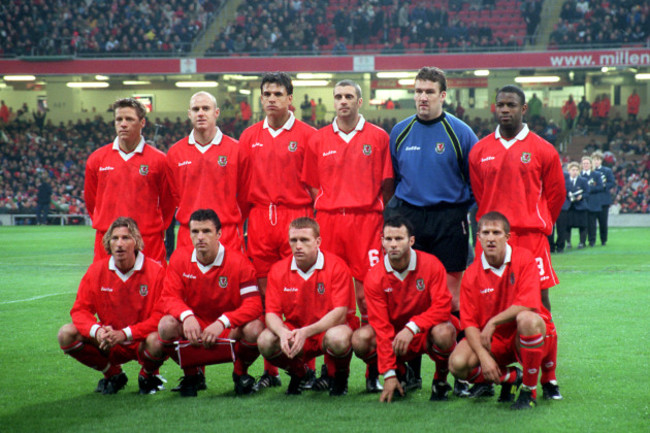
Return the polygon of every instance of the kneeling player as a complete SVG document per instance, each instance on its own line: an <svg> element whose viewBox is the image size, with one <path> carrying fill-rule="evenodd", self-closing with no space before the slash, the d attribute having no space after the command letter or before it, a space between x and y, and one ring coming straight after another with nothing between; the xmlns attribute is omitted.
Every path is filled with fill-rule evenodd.
<svg viewBox="0 0 650 433"><path fill-rule="evenodd" d="M480 219L478 236L483 252L480 260L476 260L468 269L462 281L461 296L461 324L467 337L460 342L450 357L450 369L457 378L466 379L473 383L502 383L500 402L513 402L517 388L523 383L518 399L510 407L514 409L530 408L536 406L536 388L540 366L544 357L557 348L556 333L548 312L541 304L540 287L538 268L532 253L523 248L511 247L508 243L510 228L508 220L499 212L489 212ZM523 372L516 367L507 366L518 361L522 364Z"/></svg>
<svg viewBox="0 0 650 433"><path fill-rule="evenodd" d="M300 394L308 369L308 361L324 353L329 378L329 394L337 396L346 394L352 349L350 342L353 330L357 325L354 287L350 272L346 264L335 255L320 251L321 238L318 224L312 218L302 217L291 222L289 229L289 242L293 255L273 265L269 274L266 295L266 328L258 339L259 350L270 363L289 372L291 378L286 394Z"/></svg>
<svg viewBox="0 0 650 433"><path fill-rule="evenodd" d="M253 392L254 378L247 373L249 367L259 355L256 344L257 338L264 326L261 320L262 306L256 282L255 269L241 252L224 247L219 241L221 234L221 223L216 213L210 209L201 209L192 213L189 220L189 229L194 250L181 249L174 251L167 271L161 300L168 315L161 318L158 328L159 338L148 339L147 343L153 343L149 349L154 357L163 358L165 354L172 356L184 370L184 375L177 389L182 396L196 396L198 390L206 389L203 365L230 362L235 358L233 377L236 394L248 394ZM175 345L180 341L184 351L176 351ZM229 341L234 342L234 353Z"/></svg>
<svg viewBox="0 0 650 433"><path fill-rule="evenodd" d="M58 341L63 351L83 364L102 372L105 376L99 382L95 391L105 394L115 394L125 386L128 380L126 374L122 371L121 364L133 360L138 360L142 366L138 380L141 394L149 394L163 388L163 380L158 374L158 365L145 352L143 343L149 334L154 331L162 314L154 308L160 296L165 271L157 262L144 256L142 237L134 219L121 216L111 224L103 238L104 247L110 256L92 264L81 281L74 306L71 311L72 323L64 325L58 332Z"/></svg>
<svg viewBox="0 0 650 433"><path fill-rule="evenodd" d="M403 396L405 391L401 382L407 382L405 362L426 352L435 361L436 369L432 385L431 400L446 400L451 388L446 379L448 372L448 358L455 346L456 329L450 321L452 296L447 287L445 268L435 256L411 249L415 241L412 226L408 220L398 215L387 219L383 227L382 245L386 252L384 260L369 271L364 284L370 324L356 330L351 341L356 355L370 365L378 363L378 370L384 375L384 388L379 400L390 402L396 390Z"/></svg>

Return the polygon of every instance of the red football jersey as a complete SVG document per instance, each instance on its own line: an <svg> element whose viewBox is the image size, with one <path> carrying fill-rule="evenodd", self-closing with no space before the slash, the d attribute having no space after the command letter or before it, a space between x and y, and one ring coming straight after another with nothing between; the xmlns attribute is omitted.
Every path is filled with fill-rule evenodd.
<svg viewBox="0 0 650 433"><path fill-rule="evenodd" d="M354 287L350 272L346 264L335 255L321 251L313 272L307 279L303 278L304 274L297 269L292 269L293 256L288 257L275 264L269 272L266 293L266 313L274 313L280 317L284 317L287 322L295 327L303 327L316 322L335 308L344 306L348 308L347 318L349 322L356 314L356 305Z"/></svg>
<svg viewBox="0 0 650 433"><path fill-rule="evenodd" d="M144 235L164 231L169 225L175 209L169 188L165 170L165 155L153 147L145 144L142 153L134 152L133 156L125 161L118 150L113 150L113 144L108 144L93 152L87 160L85 174L84 196L87 209L96 230L106 232L111 224L117 217L126 216L133 218Z"/></svg>
<svg viewBox="0 0 650 433"><path fill-rule="evenodd" d="M385 131L361 118L355 134L348 143L335 131L332 124L322 128L312 137L308 146L302 171L302 179L306 184L321 190L315 201L315 210L329 210L345 208L374 211L383 211L382 182L393 177L393 171L389 145L389 136Z"/></svg>
<svg viewBox="0 0 650 433"><path fill-rule="evenodd" d="M278 205L297 207L310 205L312 200L307 187L301 180L301 175L306 145L316 129L292 117L275 138L268 128L264 128L265 121L258 122L245 130L240 137L240 145L250 158L250 171L248 177L248 202L253 205L267 206L272 203Z"/></svg>
<svg viewBox="0 0 650 433"><path fill-rule="evenodd" d="M161 294L165 272L161 265L151 259L145 258L143 254L139 254L132 272L124 282L120 276L119 271L108 269L113 258L109 257L93 263L89 268L81 281L75 302L70 312L73 323L83 337L89 337L94 326L112 326L114 330L124 329L126 334L136 341L145 339L148 334L157 330L159 320L162 316L160 305L156 306Z"/></svg>
<svg viewBox="0 0 650 433"><path fill-rule="evenodd" d="M213 209L218 215L223 224L239 224L242 220L242 213L238 200L244 199L245 193L244 188L246 183L244 176L247 161L236 140L222 134L218 131L221 141L213 144L203 153L194 145L189 143L189 137L185 137L170 148L167 155L167 173L175 204L178 208L176 218L182 225L188 225L191 213L198 209Z"/></svg>
<svg viewBox="0 0 650 433"><path fill-rule="evenodd" d="M189 311L203 320L211 323L224 315L232 327L238 327L260 317L262 313L262 303L257 285L255 271L249 260L238 251L225 248L221 244L216 260L204 273L196 260L194 250L176 250L171 258L163 288L162 300L166 312L182 321L181 315Z"/></svg>
<svg viewBox="0 0 650 433"><path fill-rule="evenodd" d="M507 217L513 229L538 230L549 236L566 197L565 183L559 154L553 146L531 131L522 131L511 146L507 149L493 133L479 141L473 148L469 155L470 173L472 189L478 205L477 220L486 213L492 211L498 211Z"/></svg>
<svg viewBox="0 0 650 433"><path fill-rule="evenodd" d="M387 258L369 270L364 283L364 288L368 310L368 319L376 334L378 361L378 368L382 374L392 369L396 369L396 357L392 349L392 343L395 335L403 329L408 322L414 322L421 332L427 332L432 327L450 319L452 297L447 287L445 268L435 256L416 250L411 250L411 259L408 272L402 280L395 275Z"/></svg>
<svg viewBox="0 0 650 433"><path fill-rule="evenodd" d="M528 307L539 313L541 309L540 282L538 269L532 254L527 249L513 247L510 254L506 254L506 261L501 275L496 274L483 259L483 255L475 260L466 271L462 279L460 296L461 322L461 328L474 327L481 330L491 318L513 305ZM518 331L516 321L512 321L501 325L497 327L494 336L502 340L506 340Z"/></svg>

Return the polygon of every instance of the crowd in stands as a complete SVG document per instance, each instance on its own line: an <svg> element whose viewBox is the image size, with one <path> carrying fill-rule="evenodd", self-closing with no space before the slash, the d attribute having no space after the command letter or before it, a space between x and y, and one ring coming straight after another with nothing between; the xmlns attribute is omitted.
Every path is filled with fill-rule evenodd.
<svg viewBox="0 0 650 433"><path fill-rule="evenodd" d="M579 0L566 0L561 8L560 21L555 27L550 36L550 48L574 48L578 46L582 48L605 44L622 45L646 45L650 43L650 2L646 0L619 0L601 1Z"/></svg>
<svg viewBox="0 0 650 433"><path fill-rule="evenodd" d="M190 51L192 42L211 20L222 1L174 0L159 2L152 0L87 0L83 1L61 0L50 2L43 0L22 1L3 1L0 5L0 55L43 56L86 54L97 55L123 55L129 53L149 54L170 53L181 54Z"/></svg>
<svg viewBox="0 0 650 433"><path fill-rule="evenodd" d="M450 0L436 0L432 2L417 0L398 1L394 0L306 0L275 1L250 0L240 5L234 22L222 30L207 54L221 56L239 54L268 56L301 53L316 55L321 53L346 54L350 51L368 51L385 54L399 54L415 50L429 53L449 51L461 51L522 45L524 38L533 34L539 23L543 0L508 1L504 0L473 0L462 2Z"/></svg>
<svg viewBox="0 0 650 433"><path fill-rule="evenodd" d="M13 115L5 125L0 119L0 213L34 213L36 206L38 183L46 179L52 187L51 212L65 214L85 214L83 199L83 180L86 157L97 148L112 141L114 137L114 125L98 117L56 124L45 118L46 112L36 117L41 120L37 122L24 105L20 110L25 110L27 114L19 117ZM605 151L605 164L613 168L617 182L613 212L628 213L649 213L650 189L648 182L650 175L650 119L624 119L617 115L605 123L591 127L590 134L595 134L593 139L583 150L588 154L596 150ZM144 133L148 142L152 142L164 152L175 142L189 133L191 126L188 119L159 119L150 115ZM238 137L248 123L241 121L240 114L234 104L223 102L219 124L225 134ZM553 140L561 130L553 120L547 120L541 115L527 121L531 129L549 140ZM480 138L494 131L494 122L490 119L463 117ZM397 118L367 119L389 132L397 122ZM628 147L639 148L639 157L632 157ZM325 126L327 121L312 123L317 127ZM447 110L453 112L455 108L448 105Z"/></svg>

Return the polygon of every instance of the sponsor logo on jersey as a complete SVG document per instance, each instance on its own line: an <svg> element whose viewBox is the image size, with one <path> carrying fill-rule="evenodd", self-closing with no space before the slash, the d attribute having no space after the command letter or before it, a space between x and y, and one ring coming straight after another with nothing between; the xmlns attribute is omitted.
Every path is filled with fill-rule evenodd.
<svg viewBox="0 0 650 433"><path fill-rule="evenodd" d="M488 156L484 158L481 158L481 163L493 160L496 158L493 156Z"/></svg>
<svg viewBox="0 0 650 433"><path fill-rule="evenodd" d="M227 164L227 156L223 155L220 155L218 159L218 164L223 167L225 167Z"/></svg>
<svg viewBox="0 0 650 433"><path fill-rule="evenodd" d="M416 281L416 289L419 291L424 291L426 286L424 281L422 278L418 278Z"/></svg>
<svg viewBox="0 0 650 433"><path fill-rule="evenodd" d="M336 154L336 150L331 150L327 152L323 152L322 156L324 157Z"/></svg>
<svg viewBox="0 0 650 433"><path fill-rule="evenodd" d="M149 174L149 166L147 165L140 165L139 172L140 175L145 176Z"/></svg>
<svg viewBox="0 0 650 433"><path fill-rule="evenodd" d="M393 288L391 287L387 287L389 288L385 288L384 290L386 293L390 293L393 292Z"/></svg>
<svg viewBox="0 0 650 433"><path fill-rule="evenodd" d="M100 291L105 292L113 292L113 288L107 287L101 287Z"/></svg>
<svg viewBox="0 0 650 433"><path fill-rule="evenodd" d="M494 288L487 288L480 290L480 293L483 294L487 294L493 292L494 292Z"/></svg>
<svg viewBox="0 0 650 433"><path fill-rule="evenodd" d="M251 148L259 147L263 147L263 143L257 142L256 142L252 144Z"/></svg>
<svg viewBox="0 0 650 433"><path fill-rule="evenodd" d="M404 149L406 151L419 151L422 149L418 146L409 146Z"/></svg>
<svg viewBox="0 0 650 433"><path fill-rule="evenodd" d="M178 163L178 167L179 167L192 164L192 161L186 160L187 161L180 162Z"/></svg>
<svg viewBox="0 0 650 433"><path fill-rule="evenodd" d="M114 167L108 166L104 167L100 167L99 170L100 172L105 171L115 170L114 169Z"/></svg>
<svg viewBox="0 0 650 433"><path fill-rule="evenodd" d="M145 284L141 285L140 286L139 292L142 297L144 297L148 295L148 286Z"/></svg>
<svg viewBox="0 0 650 433"><path fill-rule="evenodd" d="M522 162L527 164L528 163L531 161L531 154L528 152L523 152L521 156L521 160Z"/></svg>
<svg viewBox="0 0 650 433"><path fill-rule="evenodd" d="M441 154L445 151L445 143L443 142L437 142L436 145L435 149L436 153Z"/></svg>
<svg viewBox="0 0 650 433"><path fill-rule="evenodd" d="M182 276L189 279L196 279L197 277L195 275L191 274L183 273Z"/></svg>
<svg viewBox="0 0 650 433"><path fill-rule="evenodd" d="M284 287L283 291L286 292L298 292L298 288L294 287Z"/></svg>
<svg viewBox="0 0 650 433"><path fill-rule="evenodd" d="M515 276L514 272L511 272L510 277L510 284L513 285L515 284Z"/></svg>
<svg viewBox="0 0 650 433"><path fill-rule="evenodd" d="M367 156L371 155L372 153L372 146L369 144L364 144L363 147L363 154Z"/></svg>
<svg viewBox="0 0 650 433"><path fill-rule="evenodd" d="M324 283L320 282L318 283L317 284L317 293L321 295L325 293L325 288Z"/></svg>
<svg viewBox="0 0 650 433"><path fill-rule="evenodd" d="M297 150L298 144L296 141L292 141L289 143L288 150L291 152L295 152Z"/></svg>
<svg viewBox="0 0 650 433"><path fill-rule="evenodd" d="M228 285L228 277L226 276L220 276L219 279L219 285L220 287L225 289Z"/></svg>

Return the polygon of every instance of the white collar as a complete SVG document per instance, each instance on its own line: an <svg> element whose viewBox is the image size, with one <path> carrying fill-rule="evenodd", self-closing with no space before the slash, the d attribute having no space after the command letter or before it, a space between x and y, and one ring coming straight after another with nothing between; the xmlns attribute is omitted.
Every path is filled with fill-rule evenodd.
<svg viewBox="0 0 650 433"><path fill-rule="evenodd" d="M500 140L500 141L507 150L518 140L523 141L530 131L526 123L523 123L523 127L521 131L511 140L507 140L501 136L500 129L498 125L495 132L495 138Z"/></svg>
<svg viewBox="0 0 650 433"><path fill-rule="evenodd" d="M413 271L416 269L417 261L417 254L414 249L410 248L410 257L409 264L405 270L401 273L393 269L391 265L387 253L384 257L384 265L387 272L390 273L392 272L400 281L404 281L408 275L409 271Z"/></svg>
<svg viewBox="0 0 650 433"><path fill-rule="evenodd" d="M293 112L289 111L289 117L287 121L280 128L276 130L271 127L268 122L268 117L266 117L263 124L263 128L268 130L271 135L275 138L284 130L291 130L296 120Z"/></svg>
<svg viewBox="0 0 650 433"><path fill-rule="evenodd" d="M145 143L144 137L140 135L140 141L136 147L131 153L127 153L122 150L119 145L119 139L117 136L114 140L112 147L112 149L118 151L123 159L127 161L137 153L142 154L144 149Z"/></svg>
<svg viewBox="0 0 650 433"><path fill-rule="evenodd" d="M197 142L194 136L194 129L190 132L188 139L189 144L195 146L201 153L205 153L212 145L219 145L223 138L223 134L221 130L217 127L215 136L209 144L203 145Z"/></svg>
<svg viewBox="0 0 650 433"><path fill-rule="evenodd" d="M484 270L490 270L500 277L502 276L507 264L510 263L512 255L512 249L510 245L506 243L506 252L503 264L498 268L494 268L487 262L484 251L481 256L482 265Z"/></svg>
<svg viewBox="0 0 650 433"><path fill-rule="evenodd" d="M307 272L303 272L297 265L294 257L292 258L291 265L291 270L296 271L306 282L316 270L322 270L324 266L324 257L323 253L319 250L318 252L317 259L315 263Z"/></svg>
<svg viewBox="0 0 650 433"><path fill-rule="evenodd" d="M116 266L114 258L111 256L109 260L108 266L109 270L115 272L118 277L125 283L129 278L135 271L139 271L142 269L144 262L144 254L138 251L136 258L133 268L129 270L125 275Z"/></svg>
<svg viewBox="0 0 650 433"><path fill-rule="evenodd" d="M214 261L208 265L204 265L198 261L195 248L193 251L191 258L191 262L196 263L200 271L205 275L212 267L217 266L217 267L222 265L224 260L225 253L225 249L222 243L219 243L219 249Z"/></svg>
<svg viewBox="0 0 650 433"><path fill-rule="evenodd" d="M354 129L348 133L343 132L337 125L337 117L335 117L332 123L333 130L337 134L348 144L352 139L357 133L357 132L362 131L365 124L365 119L363 115L359 114L359 119Z"/></svg>

